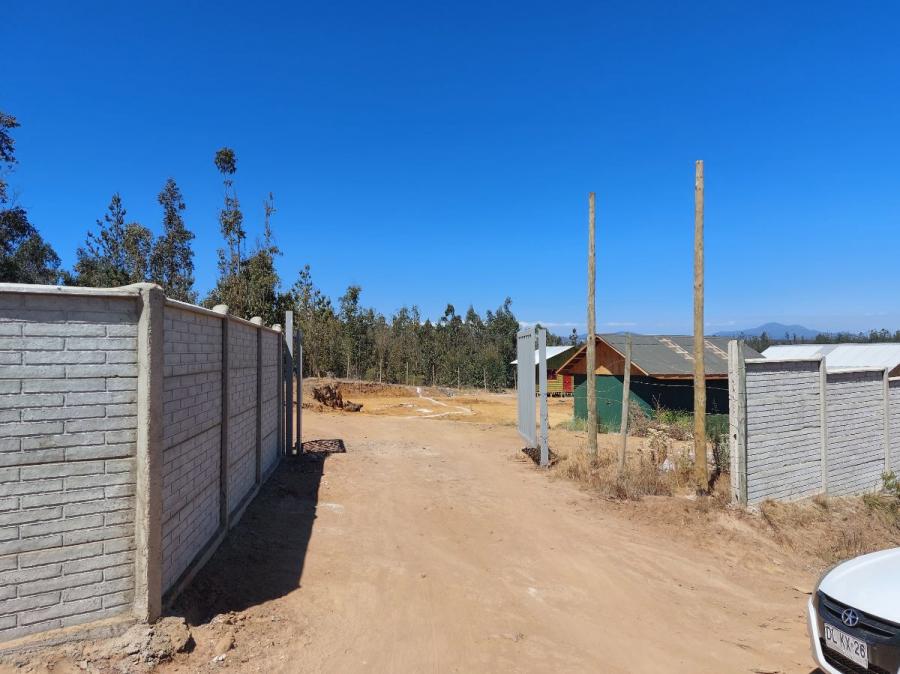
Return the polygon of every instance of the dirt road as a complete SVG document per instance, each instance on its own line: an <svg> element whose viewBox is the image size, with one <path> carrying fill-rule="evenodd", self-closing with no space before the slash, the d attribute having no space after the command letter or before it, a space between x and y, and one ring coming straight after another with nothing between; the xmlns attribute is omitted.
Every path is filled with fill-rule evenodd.
<svg viewBox="0 0 900 674"><path fill-rule="evenodd" d="M770 569L744 568L738 549L708 556L667 528L634 521L562 480L552 480L515 456L519 444L514 429L440 420L306 414L305 438L342 439L348 451L321 460L285 463L235 533L180 603L195 627L196 650L163 667L163 671L233 670L276 672L810 672L802 617L805 596L791 589L791 573L774 563ZM234 635L234 649L218 662L210 661L224 631Z"/></svg>

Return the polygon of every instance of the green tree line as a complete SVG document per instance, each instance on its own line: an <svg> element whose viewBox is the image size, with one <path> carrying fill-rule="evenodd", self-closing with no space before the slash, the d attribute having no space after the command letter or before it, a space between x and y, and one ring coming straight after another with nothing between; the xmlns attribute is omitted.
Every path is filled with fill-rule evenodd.
<svg viewBox="0 0 900 674"><path fill-rule="evenodd" d="M786 334L780 338L773 337L764 331L759 336L739 336L752 348L761 353L773 345L800 344L884 343L891 342L900 342L900 330L892 331L884 329L877 330L873 329L867 332L860 331L855 333L847 331L843 331L817 334L814 338L806 338L793 334Z"/></svg>
<svg viewBox="0 0 900 674"><path fill-rule="evenodd" d="M276 211L272 193L263 201L262 236L250 243L236 183L238 161L235 152L226 146L216 151L212 162L222 181L222 203L217 215L223 245L217 250L218 275L214 286L202 299L195 290L193 236L184 218L188 206L174 177L166 180L156 198L160 208L160 234L156 235L145 224L129 219L120 193L113 193L105 212L87 232L71 270L62 269L58 255L29 220L27 212L9 192L7 178L17 164L13 131L20 125L14 116L0 112L0 282L32 283L111 287L146 281L159 284L170 298L207 305L227 304L230 313L245 318L260 316L269 325L283 322L284 312L292 309L304 337L304 369L307 376L333 375L397 383L479 387L498 389L512 385L510 361L515 358L515 336L519 326L508 297L500 307L481 316L471 305L463 316L450 304L438 320L423 319L417 306L404 306L388 317L361 303L362 287L352 285L334 302L314 284L309 265L300 270L295 284L285 289L274 265L281 252L274 241L272 221ZM548 344L562 343L559 338L550 334Z"/></svg>

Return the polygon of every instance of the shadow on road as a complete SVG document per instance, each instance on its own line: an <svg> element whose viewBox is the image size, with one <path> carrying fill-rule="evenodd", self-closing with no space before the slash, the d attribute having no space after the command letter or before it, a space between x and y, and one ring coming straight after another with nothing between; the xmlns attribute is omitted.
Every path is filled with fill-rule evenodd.
<svg viewBox="0 0 900 674"><path fill-rule="evenodd" d="M303 443L303 454L284 459L249 506L239 524L232 530L213 557L175 602L168 614L184 617L189 624L196 625L206 623L215 615L231 611L239 611L285 595L300 586L307 551L316 515L319 488L327 456L347 451L341 439L326 439Z"/></svg>

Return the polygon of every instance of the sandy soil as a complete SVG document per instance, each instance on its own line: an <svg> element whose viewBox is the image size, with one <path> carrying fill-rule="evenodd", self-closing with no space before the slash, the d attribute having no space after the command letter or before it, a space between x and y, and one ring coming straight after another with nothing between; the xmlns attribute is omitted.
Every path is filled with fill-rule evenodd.
<svg viewBox="0 0 900 674"><path fill-rule="evenodd" d="M364 404L360 414L412 418L442 418L475 423L514 424L516 419L516 395L514 391L497 393L473 389L456 390L444 388L386 385L356 382L341 382L341 391L344 399ZM571 397L549 397L548 402L548 415L550 427L554 427L573 419L573 402ZM304 383L304 400L313 401L312 387L326 380L307 379ZM312 402L309 407L318 411L327 411Z"/></svg>
<svg viewBox="0 0 900 674"><path fill-rule="evenodd" d="M306 438L342 439L348 452L319 461L287 461L233 538L181 602L195 625L196 650L161 668L164 672L204 671L227 667L250 672L648 672L660 669L683 672L810 672L803 618L805 596L792 588L805 576L785 558L745 566L734 543L721 554L708 554L674 528L634 519L562 481L552 480L515 454L518 444L514 429L431 420L408 420L308 414L305 421ZM236 644L222 663L211 663L214 642L221 638L223 616Z"/></svg>
<svg viewBox="0 0 900 674"><path fill-rule="evenodd" d="M803 617L810 571L737 518L725 516L710 540L710 526L694 527L695 509L687 502L681 510L668 498L658 517L652 499L630 505L597 499L566 480L555 480L523 458L515 429L508 425L462 423L444 418L399 418L374 413L340 414L305 411L304 435L318 456L284 461L227 541L172 610L191 625L195 647L156 668L162 672L430 672L806 672L811 670ZM23 662L25 671L115 671L115 662L91 660L91 648L77 645ZM578 443L580 434L555 430L554 444Z"/></svg>

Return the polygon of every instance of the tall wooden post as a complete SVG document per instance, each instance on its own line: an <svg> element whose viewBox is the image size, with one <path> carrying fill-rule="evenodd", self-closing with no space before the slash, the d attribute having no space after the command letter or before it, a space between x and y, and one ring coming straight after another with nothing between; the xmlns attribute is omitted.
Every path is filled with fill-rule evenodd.
<svg viewBox="0 0 900 674"><path fill-rule="evenodd" d="M697 160L695 167L695 214L694 237L694 384L694 427L695 479L697 491L705 493L708 489L708 477L706 427L706 399L704 353L704 182L703 160Z"/></svg>
<svg viewBox="0 0 900 674"><path fill-rule="evenodd" d="M588 268L587 331L586 390L588 451L592 458L597 457L597 418L595 376L596 363L595 324L595 193L589 192L589 199Z"/></svg>
<svg viewBox="0 0 900 674"><path fill-rule="evenodd" d="M632 352L632 337L630 333L626 335L622 401L620 430L621 436L618 457L618 475L621 477L624 473L626 462L627 439L630 396L630 387Z"/></svg>

